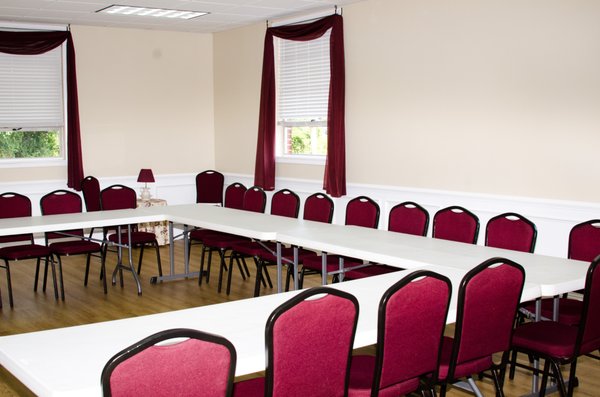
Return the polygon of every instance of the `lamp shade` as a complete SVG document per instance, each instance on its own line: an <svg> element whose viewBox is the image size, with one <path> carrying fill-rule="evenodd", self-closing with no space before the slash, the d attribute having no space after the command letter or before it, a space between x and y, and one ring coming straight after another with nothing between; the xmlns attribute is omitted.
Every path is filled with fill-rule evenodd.
<svg viewBox="0 0 600 397"><path fill-rule="evenodd" d="M139 174L138 177L137 182L149 183L150 182L155 182L155 181L152 170L150 169L141 169Z"/></svg>

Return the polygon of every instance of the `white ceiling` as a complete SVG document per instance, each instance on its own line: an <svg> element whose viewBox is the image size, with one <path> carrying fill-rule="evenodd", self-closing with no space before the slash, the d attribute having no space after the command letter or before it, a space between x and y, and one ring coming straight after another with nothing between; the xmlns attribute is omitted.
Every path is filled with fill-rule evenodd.
<svg viewBox="0 0 600 397"><path fill-rule="evenodd" d="M333 14L334 7L356 2L361 0L164 0L0 0L0 21L15 22L32 22L46 24L68 24L179 31L205 33L222 31L263 21L330 8ZM209 12L210 14L187 20L173 20L166 18L114 15L96 13L96 11L114 4Z"/></svg>

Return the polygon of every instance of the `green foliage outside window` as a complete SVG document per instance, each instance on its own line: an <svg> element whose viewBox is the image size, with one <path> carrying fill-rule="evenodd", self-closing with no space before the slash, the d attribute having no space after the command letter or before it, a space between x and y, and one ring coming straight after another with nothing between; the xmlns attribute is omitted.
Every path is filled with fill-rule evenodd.
<svg viewBox="0 0 600 397"><path fill-rule="evenodd" d="M322 155L326 155L327 151L327 127L292 127L290 136L291 140L291 150L290 154Z"/></svg>
<svg viewBox="0 0 600 397"><path fill-rule="evenodd" d="M37 158L53 158L60 157L60 152L59 131L42 131L0 130L0 159Z"/></svg>

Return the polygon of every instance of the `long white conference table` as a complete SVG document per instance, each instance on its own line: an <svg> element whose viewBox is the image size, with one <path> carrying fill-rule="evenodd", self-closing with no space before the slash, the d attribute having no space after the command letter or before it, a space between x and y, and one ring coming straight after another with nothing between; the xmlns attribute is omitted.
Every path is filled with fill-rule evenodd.
<svg viewBox="0 0 600 397"><path fill-rule="evenodd" d="M409 236L385 231L319 223L204 205L182 205L89 213L0 220L0 235L107 226L117 224L163 221L231 233L264 241L271 241L354 257L408 269L399 272L333 285L354 294L358 298L360 309L355 348L375 343L377 307L380 296L389 286L414 269L431 269L452 279L454 296L461 279L467 271L490 257L499 256L511 259L524 266L526 273L526 283L522 298L525 301L583 288L588 264L584 262L490 248L423 237ZM100 395L100 372L107 360L118 351L140 339L165 328L185 327L196 328L223 335L232 341L238 354L237 376L264 370L264 326L271 311L298 291L147 316L45 331L0 337L0 364L35 393L42 396ZM454 322L456 300L453 296L448 322ZM281 288L281 262L280 258L278 276Z"/></svg>
<svg viewBox="0 0 600 397"><path fill-rule="evenodd" d="M272 310L299 292L291 291L284 293L276 294L189 309L93 324L8 336L0 338L0 363L33 392L40 396L101 396L100 374L107 361L120 350L151 334L167 328L193 328L221 335L230 340L236 348L237 356L236 376L264 371L265 361L264 332L267 319ZM380 297L387 288L413 270L405 270L376 277L336 284L331 286L352 293L359 300L359 317L354 346L357 348L376 343L377 325L377 310ZM453 295L447 323L454 323L456 315L456 287L466 272L454 269L429 266L425 268L445 274L451 279L453 286ZM539 287L528 282L524 288L523 299L532 299L539 295Z"/></svg>

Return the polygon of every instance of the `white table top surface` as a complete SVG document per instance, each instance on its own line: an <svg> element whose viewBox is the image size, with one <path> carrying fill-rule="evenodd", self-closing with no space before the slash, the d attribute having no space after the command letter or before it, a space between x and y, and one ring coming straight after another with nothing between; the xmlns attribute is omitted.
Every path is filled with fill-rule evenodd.
<svg viewBox="0 0 600 397"><path fill-rule="evenodd" d="M527 280L541 285L542 296L551 296L583 288L589 263L561 258L488 247L425 237L352 226L332 225L313 222L301 221L295 223L291 229L283 230L277 234L277 239L284 243L363 259L378 263L405 268L421 267L427 265L435 265L467 270L492 257L502 257L510 259L525 267Z"/></svg>

